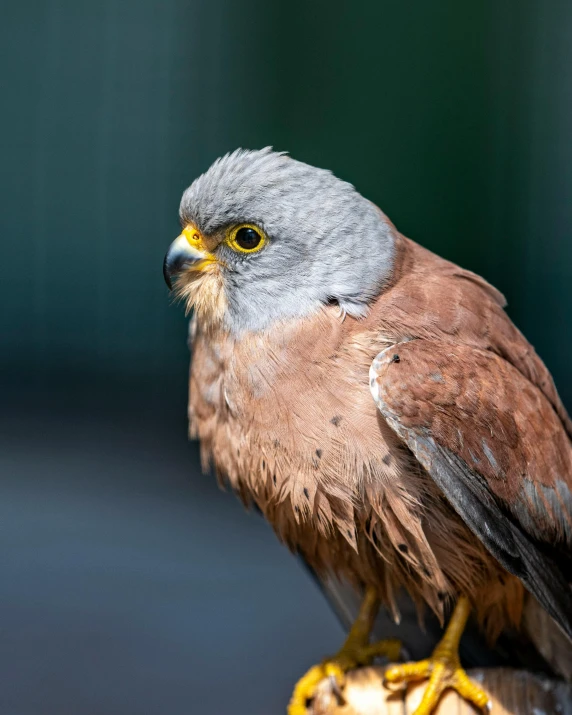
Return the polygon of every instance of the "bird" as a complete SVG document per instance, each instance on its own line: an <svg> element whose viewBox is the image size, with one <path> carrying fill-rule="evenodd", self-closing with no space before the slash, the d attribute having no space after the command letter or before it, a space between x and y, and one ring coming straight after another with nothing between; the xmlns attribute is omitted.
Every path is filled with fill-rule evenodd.
<svg viewBox="0 0 572 715"><path fill-rule="evenodd" d="M182 232L169 247L162 266L167 286L192 316L190 323L189 435L199 439L203 467L267 519L281 541L301 557L323 583L338 583L363 600L340 651L307 671L295 687L288 708L289 715L308 713L319 681L329 677L335 691L342 694L346 671L384 655L392 662L384 677L391 688L424 678L429 682L415 715L433 713L444 690L452 688L479 709L488 708L488 696L460 665L459 642L469 619L492 644L504 633L524 628L528 607L544 613L545 630L568 649L572 630L572 424L546 365L506 314L504 296L481 277L448 261L401 234L387 216L352 185L330 173L267 147L260 150L238 149L218 159L184 191L179 210ZM398 622L403 592L421 615L428 610L444 629L433 650L418 661L399 663L400 643L394 638L370 642L375 619L380 607Z"/></svg>

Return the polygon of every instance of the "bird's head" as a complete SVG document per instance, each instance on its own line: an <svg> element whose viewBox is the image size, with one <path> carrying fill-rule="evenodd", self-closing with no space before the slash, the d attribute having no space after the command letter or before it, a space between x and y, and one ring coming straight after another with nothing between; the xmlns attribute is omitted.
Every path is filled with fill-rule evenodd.
<svg viewBox="0 0 572 715"><path fill-rule="evenodd" d="M208 326L221 326L234 333L263 330L276 321L305 316L328 304L338 303L342 312L358 318L367 314L368 306L391 276L395 251L396 230L382 213L349 184L335 177L331 172L313 167L267 148L259 151L238 150L219 159L185 191L181 200L180 215L183 231L170 247L164 261L164 275L169 287L195 311L199 321Z"/></svg>

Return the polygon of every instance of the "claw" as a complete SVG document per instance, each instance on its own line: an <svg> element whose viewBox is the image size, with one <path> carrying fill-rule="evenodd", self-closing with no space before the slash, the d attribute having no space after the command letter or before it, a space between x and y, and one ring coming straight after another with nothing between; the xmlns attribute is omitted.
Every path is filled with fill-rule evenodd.
<svg viewBox="0 0 572 715"><path fill-rule="evenodd" d="M421 701L413 715L430 715L437 705L443 692L449 688L453 689L462 697L482 710L490 708L490 701L485 691L472 681L468 677L460 665L458 657L455 653L440 653L438 647L433 656L429 659L414 663L407 663L388 668L385 673L385 680L389 685L402 684L427 678L429 680Z"/></svg>
<svg viewBox="0 0 572 715"><path fill-rule="evenodd" d="M331 690L338 700L339 704L341 705L345 704L345 699L343 695L337 680L333 674L329 676Z"/></svg>
<svg viewBox="0 0 572 715"><path fill-rule="evenodd" d="M308 715L308 704L312 702L315 696L318 685L324 680L329 679L331 691L341 704L345 703L343 692L345 681L345 673L357 667L370 664L376 656L384 655L390 659L397 659L401 646L400 642L394 639L368 645L358 646L344 646L337 655L319 665L313 667L299 680L294 689L287 711L288 715Z"/></svg>
<svg viewBox="0 0 572 715"><path fill-rule="evenodd" d="M331 693L335 695L341 703L345 702L343 692L345 681L345 673L359 666L368 665L378 656L384 655L390 660L398 660L402 644L394 638L369 645L369 638L379 606L379 602L376 590L371 587L367 587L360 610L343 646L337 655L310 669L296 684L287 711L288 715L307 715L309 706L314 701L320 683L328 678Z"/></svg>
<svg viewBox="0 0 572 715"><path fill-rule="evenodd" d="M335 681L339 675L336 669L336 664L332 662L327 662L313 667L298 681L295 687L287 711L289 715L307 715L308 709L308 705L313 699L318 685L323 679L330 678Z"/></svg>
<svg viewBox="0 0 572 715"><path fill-rule="evenodd" d="M470 606L466 597L460 597L445 633L430 658L416 663L407 663L390 667L385 672L384 681L389 684L404 683L428 678L428 683L420 703L413 715L430 715L436 707L443 692L449 688L454 690L463 698L482 710L491 708L487 693L469 678L461 666L458 652L459 642L470 611Z"/></svg>

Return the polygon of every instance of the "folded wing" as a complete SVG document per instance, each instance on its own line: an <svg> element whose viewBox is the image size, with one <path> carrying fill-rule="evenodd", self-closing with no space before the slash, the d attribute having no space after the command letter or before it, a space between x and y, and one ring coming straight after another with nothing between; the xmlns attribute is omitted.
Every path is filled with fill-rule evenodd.
<svg viewBox="0 0 572 715"><path fill-rule="evenodd" d="M569 583L572 577L572 445L560 417L543 393L507 361L492 352L437 340L418 339L400 343L381 352L373 362L370 373L372 394L383 417L420 462L467 525L503 567L518 577L572 639L572 593Z"/></svg>

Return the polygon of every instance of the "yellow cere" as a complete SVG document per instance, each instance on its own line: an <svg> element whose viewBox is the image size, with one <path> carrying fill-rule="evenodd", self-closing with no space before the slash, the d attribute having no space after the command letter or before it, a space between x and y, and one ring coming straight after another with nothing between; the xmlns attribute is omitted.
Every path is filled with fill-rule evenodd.
<svg viewBox="0 0 572 715"><path fill-rule="evenodd" d="M218 262L216 257L211 253L206 245L202 235L193 225L187 225L182 231L177 241L186 240L190 247L186 252L190 254L193 258L194 262L189 269L194 272L199 272L208 269Z"/></svg>
<svg viewBox="0 0 572 715"><path fill-rule="evenodd" d="M184 228L182 232L189 244L196 248L201 248L202 237L198 230L192 226L189 225Z"/></svg>

